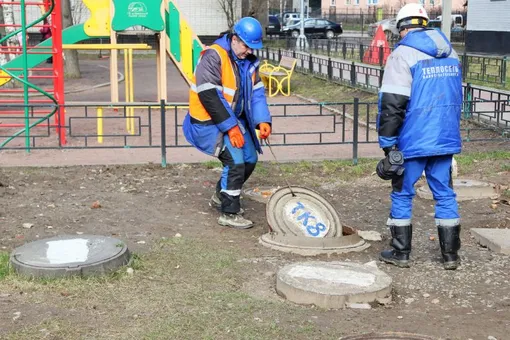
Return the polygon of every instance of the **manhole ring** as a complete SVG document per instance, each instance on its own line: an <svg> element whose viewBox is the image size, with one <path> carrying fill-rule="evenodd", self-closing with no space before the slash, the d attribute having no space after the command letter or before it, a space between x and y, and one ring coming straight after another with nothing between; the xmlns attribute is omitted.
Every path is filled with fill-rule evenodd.
<svg viewBox="0 0 510 340"><path fill-rule="evenodd" d="M348 262L304 262L287 265L277 272L276 292L290 301L298 304L313 305L323 308L344 308L354 304L367 304L373 302L387 303L391 301L391 288L392 280L390 276L380 270L374 262L363 264Z"/></svg>
<svg viewBox="0 0 510 340"><path fill-rule="evenodd" d="M438 339L428 336L415 334L395 332L391 332L387 333L373 333L361 335L356 335L344 337L340 338L340 340L436 340Z"/></svg>
<svg viewBox="0 0 510 340"><path fill-rule="evenodd" d="M314 238L337 237L342 235L342 226L339 215L333 205L318 193L310 189L293 185L292 191L287 187L283 187L275 191L270 197L266 207L266 215L270 230L279 234L300 236Z"/></svg>
<svg viewBox="0 0 510 340"><path fill-rule="evenodd" d="M64 277L76 275L80 276L99 275L115 270L129 262L130 254L126 244L116 238L94 235L64 235L55 237L33 241L16 248L11 254L10 260L16 272L22 275L32 277Z"/></svg>
<svg viewBox="0 0 510 340"><path fill-rule="evenodd" d="M260 186L260 187L249 188L243 190L243 195L256 201L262 203L266 204L271 196L281 187Z"/></svg>

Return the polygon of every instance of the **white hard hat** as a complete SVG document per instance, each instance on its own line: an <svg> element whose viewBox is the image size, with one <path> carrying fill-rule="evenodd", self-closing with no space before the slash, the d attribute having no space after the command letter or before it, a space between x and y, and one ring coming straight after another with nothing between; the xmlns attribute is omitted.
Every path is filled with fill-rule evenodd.
<svg viewBox="0 0 510 340"><path fill-rule="evenodd" d="M398 13L396 20L397 24L397 27L400 31L406 28L417 27L426 27L429 20L428 14L422 5L417 3L410 3L402 7Z"/></svg>

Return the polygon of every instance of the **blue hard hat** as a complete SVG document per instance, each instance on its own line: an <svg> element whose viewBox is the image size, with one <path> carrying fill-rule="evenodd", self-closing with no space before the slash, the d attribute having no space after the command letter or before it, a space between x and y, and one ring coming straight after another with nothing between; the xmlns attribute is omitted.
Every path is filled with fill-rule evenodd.
<svg viewBox="0 0 510 340"><path fill-rule="evenodd" d="M234 32L249 48L256 49L261 49L263 46L262 40L263 36L263 30L261 25L259 21L252 17L244 17L239 20L234 26Z"/></svg>

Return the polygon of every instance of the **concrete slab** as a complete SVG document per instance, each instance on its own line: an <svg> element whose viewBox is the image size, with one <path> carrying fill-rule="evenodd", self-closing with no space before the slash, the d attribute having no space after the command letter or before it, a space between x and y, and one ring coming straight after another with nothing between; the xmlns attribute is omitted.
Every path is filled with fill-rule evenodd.
<svg viewBox="0 0 510 340"><path fill-rule="evenodd" d="M483 199L489 198L491 199L495 199L499 196L496 189L494 184L475 180L467 179L462 179L458 178L453 180L453 186L455 191L457 195L457 201L463 201ZM428 199L432 200L433 196L431 191L427 183L426 185L419 187L416 192L419 197L424 199Z"/></svg>
<svg viewBox="0 0 510 340"><path fill-rule="evenodd" d="M472 228L471 233L477 242L481 245L497 253L500 253L510 255L510 229L499 229L477 228Z"/></svg>
<svg viewBox="0 0 510 340"><path fill-rule="evenodd" d="M353 305L368 303L376 301L380 303L387 303L391 301L391 288L392 278L378 269L375 262L370 262L366 264L359 264L347 262L302 262L286 266L278 272L277 277L276 289L278 294L295 303L318 306L324 308L344 308Z"/></svg>

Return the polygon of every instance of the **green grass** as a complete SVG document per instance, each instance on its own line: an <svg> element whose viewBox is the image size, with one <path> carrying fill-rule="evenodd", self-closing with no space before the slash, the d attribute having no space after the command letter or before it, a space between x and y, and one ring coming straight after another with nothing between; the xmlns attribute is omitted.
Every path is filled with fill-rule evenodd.
<svg viewBox="0 0 510 340"><path fill-rule="evenodd" d="M492 151L488 152L481 152L465 153L455 156L459 169L460 173L469 173L473 171L476 167L481 167L481 162L502 161L510 161L510 151ZM496 167L484 169L489 172L508 171L510 168L510 164L506 163Z"/></svg>
<svg viewBox="0 0 510 340"><path fill-rule="evenodd" d="M220 161L216 160L209 160L211 161L206 161L202 163L207 169L221 168L222 167L222 163Z"/></svg>
<svg viewBox="0 0 510 340"><path fill-rule="evenodd" d="M4 252L0 252L0 280L1 280L8 276L10 272L9 258L9 254Z"/></svg>

